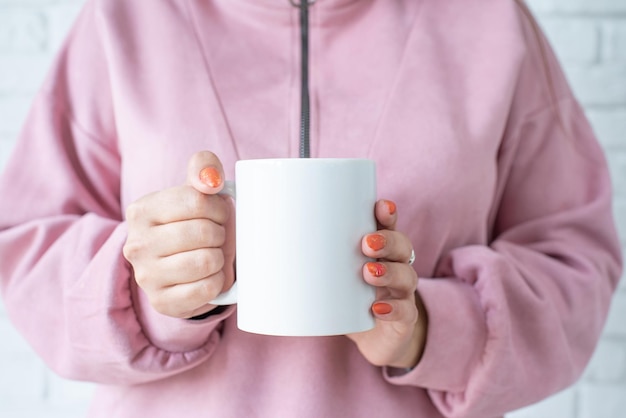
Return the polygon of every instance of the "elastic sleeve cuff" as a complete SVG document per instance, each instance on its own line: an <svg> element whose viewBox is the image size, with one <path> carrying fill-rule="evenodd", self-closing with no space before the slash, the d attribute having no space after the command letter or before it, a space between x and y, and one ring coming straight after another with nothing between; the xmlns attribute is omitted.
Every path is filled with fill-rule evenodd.
<svg viewBox="0 0 626 418"><path fill-rule="evenodd" d="M384 368L383 372L386 379L392 384L417 386L429 389L453 392L460 392L465 389L471 372L480 359L486 343L487 331L484 314L479 302L477 293L470 285L457 279L430 279L420 278L418 289L428 314L428 327L426 345L422 358L416 367L403 375L393 368Z"/></svg>
<svg viewBox="0 0 626 418"><path fill-rule="evenodd" d="M230 305L220 313L208 316L200 320L193 320L174 318L161 314L152 308L145 294L135 283L131 283L137 315L146 336L153 345L163 350L171 352L187 352L199 349L208 342L212 332L216 330L226 318L233 314L235 307Z"/></svg>

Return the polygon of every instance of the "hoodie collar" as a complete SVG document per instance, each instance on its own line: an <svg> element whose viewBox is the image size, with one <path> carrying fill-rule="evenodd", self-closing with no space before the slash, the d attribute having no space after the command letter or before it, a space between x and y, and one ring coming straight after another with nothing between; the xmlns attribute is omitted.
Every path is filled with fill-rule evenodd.
<svg viewBox="0 0 626 418"><path fill-rule="evenodd" d="M244 5L246 4L252 7L260 7L279 10L289 8L293 8L295 7L290 0L231 0ZM358 2L361 0L316 0L310 5L313 8L328 10L345 7ZM294 3L298 4L299 0L293 0Z"/></svg>

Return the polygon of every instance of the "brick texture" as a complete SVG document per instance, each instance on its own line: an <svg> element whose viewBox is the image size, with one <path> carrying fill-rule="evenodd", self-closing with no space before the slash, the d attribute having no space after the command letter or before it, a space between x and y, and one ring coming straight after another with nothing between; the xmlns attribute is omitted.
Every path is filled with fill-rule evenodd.
<svg viewBox="0 0 626 418"><path fill-rule="evenodd" d="M605 150L610 164L616 198L614 208L623 243L626 247L626 0L528 0L558 55L575 92L580 99ZM32 100L53 58L84 0L0 0L0 170L5 165ZM56 376L47 368L12 326L0 302L0 417L17 418L50 417L76 418L84 416L93 388L90 384L67 381ZM626 407L626 280L622 280L614 300L602 339L587 369L578 384L540 403L509 414L508 418L621 418Z"/></svg>

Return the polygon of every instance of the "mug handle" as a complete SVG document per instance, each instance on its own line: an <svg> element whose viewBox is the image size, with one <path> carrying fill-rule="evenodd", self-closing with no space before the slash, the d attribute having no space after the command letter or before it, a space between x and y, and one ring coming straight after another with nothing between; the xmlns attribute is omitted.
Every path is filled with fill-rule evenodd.
<svg viewBox="0 0 626 418"><path fill-rule="evenodd" d="M219 295L208 303L218 305L229 305L237 303L237 290L238 286L236 280L228 291L224 292ZM224 188L217 194L230 196L231 198L236 199L236 191L235 182L226 180L224 184Z"/></svg>

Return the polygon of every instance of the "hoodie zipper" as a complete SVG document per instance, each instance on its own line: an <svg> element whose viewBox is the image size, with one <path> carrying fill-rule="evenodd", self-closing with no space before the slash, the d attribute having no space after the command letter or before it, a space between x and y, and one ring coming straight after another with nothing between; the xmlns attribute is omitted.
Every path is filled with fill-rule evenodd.
<svg viewBox="0 0 626 418"><path fill-rule="evenodd" d="M313 4L316 0L300 0L299 4L294 2L294 0L290 0L292 5L299 8L300 14L300 20L301 60L301 103L300 126L300 143L299 152L300 158L310 158L310 107L309 84L309 14L308 16L309 6Z"/></svg>

